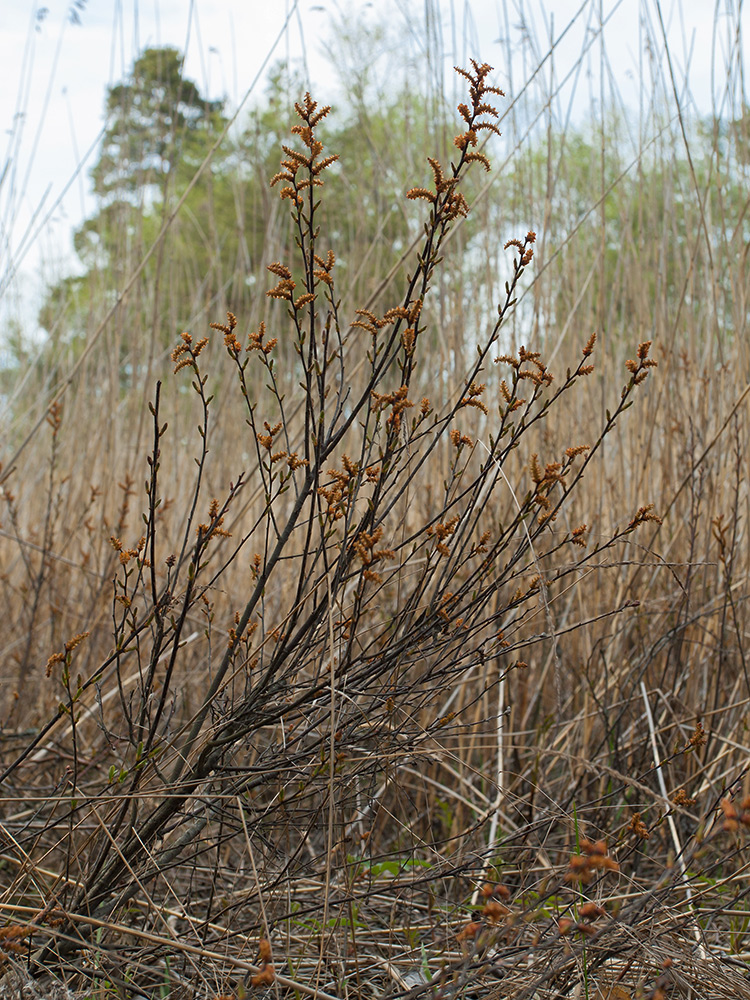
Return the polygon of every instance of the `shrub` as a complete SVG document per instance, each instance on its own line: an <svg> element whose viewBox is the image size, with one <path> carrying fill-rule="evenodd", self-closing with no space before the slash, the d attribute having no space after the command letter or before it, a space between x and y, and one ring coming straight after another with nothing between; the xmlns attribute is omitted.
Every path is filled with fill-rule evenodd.
<svg viewBox="0 0 750 1000"><path fill-rule="evenodd" d="M644 902L628 903L618 863L605 840L584 836L576 806L604 809L609 791L584 788L562 739L538 750L554 715L565 724L574 678L560 658L554 604L643 525L660 520L648 502L608 533L574 516L584 476L653 366L649 342L640 343L598 432L544 456L545 429L592 373L595 336L587 337L577 362L556 378L535 349L508 350L501 334L534 251L535 233L508 240L510 275L496 316L461 377L430 371L430 298L448 234L470 211L460 186L467 169L491 169L484 138L498 131L488 66L472 62L453 164L429 160L434 183L406 195L427 205L424 235L397 301L371 303L346 319L336 289L336 256L319 227L320 189L336 155L327 155L315 130L329 111L305 95L274 183L290 206L298 257L267 266L276 284L266 293L279 307L250 330L233 314L213 325L236 376L237 396L211 396L212 369L222 362L205 337L184 333L172 354L175 380L189 380L200 421L194 478L185 492L179 450L164 420L161 382L150 406L152 433L142 536L123 540L133 483L125 483L122 515L110 541L117 562L107 654L100 655L102 623L74 632L50 652L46 674L59 705L44 725L6 760L4 787L34 803L12 821L15 874L6 894L16 921L3 937L9 963L27 950L33 971L60 970L79 987L142 993L194 987L222 994L271 987L325 998L347 987L358 995L416 987L447 997L486 976L520 987L561 990L583 974L587 990L603 969L628 974L639 942L621 929L644 919ZM235 475L223 490L212 489L212 419L217 407L234 409ZM613 818L610 831L625 854L650 836L640 812ZM655 996L669 984L668 962L638 955ZM511 686L531 725L504 739ZM290 372L276 364L277 331L292 342L297 361ZM634 783L611 767L597 773L615 781L621 812ZM534 802L541 765L558 798ZM164 475L181 485L183 502L163 503ZM700 725L674 758L690 755L703 741ZM653 890L684 887L685 865ZM185 401L173 390L175 412L184 416ZM61 416L49 415L54 439ZM241 452L255 452L250 472ZM628 611L628 600L604 613Z"/></svg>

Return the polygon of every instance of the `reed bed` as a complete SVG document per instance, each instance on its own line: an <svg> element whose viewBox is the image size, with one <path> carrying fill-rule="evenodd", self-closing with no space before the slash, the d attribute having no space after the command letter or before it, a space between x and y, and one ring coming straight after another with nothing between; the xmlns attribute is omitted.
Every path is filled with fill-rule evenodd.
<svg viewBox="0 0 750 1000"><path fill-rule="evenodd" d="M747 116L739 85L741 62L728 62L724 104L709 122L690 119L670 79L671 58L636 123L616 111L582 130L556 118L558 82L534 72L520 94L502 94L488 65L475 60L457 72L462 91L449 133L437 90L395 102L389 131L376 94L366 94L344 129L321 103L300 92L285 136L252 147L272 186L249 207L237 182L237 218L246 226L227 274L216 241L218 208L192 263L169 240L190 241L190 227L164 230L162 250L114 302L105 295L74 338L55 327L16 394L2 479L3 707L0 931L4 994L110 996L520 997L749 997L745 845L750 822L747 641L748 573L746 247ZM399 159L396 139L415 138L418 117L426 158ZM129 238L121 263L133 275L145 244ZM355 140L349 166L334 139Z"/></svg>

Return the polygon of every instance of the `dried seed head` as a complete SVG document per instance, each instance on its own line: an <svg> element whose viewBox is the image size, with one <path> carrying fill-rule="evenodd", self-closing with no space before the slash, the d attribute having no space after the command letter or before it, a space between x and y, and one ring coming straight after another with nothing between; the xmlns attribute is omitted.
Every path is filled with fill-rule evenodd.
<svg viewBox="0 0 750 1000"><path fill-rule="evenodd" d="M632 815L628 829L637 837L644 840L649 838L649 832L647 827L642 821L640 813L637 812Z"/></svg>

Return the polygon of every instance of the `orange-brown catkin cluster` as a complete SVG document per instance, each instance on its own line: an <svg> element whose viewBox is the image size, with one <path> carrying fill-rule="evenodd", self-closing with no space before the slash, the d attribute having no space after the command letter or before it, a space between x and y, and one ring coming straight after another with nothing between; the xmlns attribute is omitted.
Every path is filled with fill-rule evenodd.
<svg viewBox="0 0 750 1000"><path fill-rule="evenodd" d="M485 99L490 95L505 96L502 90L488 84L487 79L492 70L491 65L471 60L473 72L457 67L456 71L468 80L470 87L470 105L459 103L458 108L466 126L465 130L454 138L454 145L462 152L458 164L451 166L452 173L447 177L441 163L433 157L427 158L433 174L434 192L427 188L415 187L407 191L407 198L426 200L434 206L438 217L445 222L468 215L469 207L463 195L456 190L462 166L474 162L480 162L488 172L491 167L489 159L483 152L476 150L479 132L484 131L500 135L498 127L493 119L499 118L497 109Z"/></svg>

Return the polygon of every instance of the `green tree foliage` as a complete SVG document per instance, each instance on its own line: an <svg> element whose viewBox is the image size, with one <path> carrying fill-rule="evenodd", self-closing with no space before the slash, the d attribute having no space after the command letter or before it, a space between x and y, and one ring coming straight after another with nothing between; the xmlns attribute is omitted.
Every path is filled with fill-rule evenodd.
<svg viewBox="0 0 750 1000"><path fill-rule="evenodd" d="M85 222L75 235L74 246L85 267L110 267L114 273L131 263L133 254L141 252L153 226L141 227L142 218L158 219L170 197L180 197L226 122L222 112L223 102L205 100L193 82L183 77L181 54L174 48L150 48L136 61L129 78L109 89L106 104L106 128L99 158L91 172L93 187L101 206L98 214Z"/></svg>
<svg viewBox="0 0 750 1000"><path fill-rule="evenodd" d="M40 317L57 367L63 347L74 354L99 325L169 218L168 231L106 331L108 364L115 356L124 389L160 355L181 329L197 330L228 308L252 326L262 320L274 325L282 307L266 299L267 263L290 256L286 209L269 186L288 127L290 108L304 94L305 82L283 63L272 69L262 98L223 140L196 184L185 193L227 123L222 101L209 101L184 74L177 49L146 49L126 78L106 94L106 132L91 177L99 208L73 235L82 273L64 277L49 289ZM702 272L705 262L690 249L702 224L691 172L676 137L666 129L633 167L624 120L611 115L605 122L605 157L601 156L601 136L586 127L548 134L489 176L477 170L463 190L470 204L483 193L446 248L452 267L441 269L440 321L431 325L443 363L451 364L464 349L463 317L485 323L497 298L502 249L497 232L539 230L539 261L546 278L531 288L538 323L555 338L576 311L586 325L619 336L633 324L650 329L652 305L683 286L686 265ZM326 183L336 186L335 197L322 199L321 222L338 249L337 272L344 311L360 307L379 293L387 309L389 293L372 277L399 273L399 263L421 231L425 213L403 196L409 188L429 184L428 150L450 163L455 153L448 109L406 80L373 81L363 72L348 75L349 88L319 132L325 147L341 154ZM713 202L738 198L738 186L726 169L723 185L708 199L706 217L722 216ZM655 219L663 239L643 242L642 233ZM697 156L694 164L699 188L706 187L706 164ZM734 133L723 144L736 150L743 148ZM279 345L279 360L293 361L283 343ZM297 385L293 366L286 365L291 383ZM707 149L717 141L705 130Z"/></svg>
<svg viewBox="0 0 750 1000"><path fill-rule="evenodd" d="M197 168L203 158L206 142L223 124L223 101L208 101L201 94L196 84L182 76L182 56L175 48L148 48L136 62L129 79L110 88L106 104L107 125L99 159L91 173L95 193L106 203L132 196L139 203L152 184L161 191L165 178L171 178L176 165L180 166L183 177Z"/></svg>
<svg viewBox="0 0 750 1000"><path fill-rule="evenodd" d="M107 125L99 157L90 174L99 208L74 234L74 247L84 273L63 278L48 290L39 320L54 341L74 347L94 329L154 241L227 122L221 102L206 101L195 84L183 76L180 53L171 48L146 50L125 80L109 89L106 101ZM114 322L129 334L119 360L125 373L133 371L134 338L148 335L164 347L178 330L207 321L227 307L239 315L273 316L273 304L265 300L266 264L287 254L289 238L285 208L269 186L288 127L290 100L301 98L305 84L281 63L271 72L263 99L247 114L241 129L225 137L207 169L191 189L157 253L153 255ZM429 181L429 168L420 147L434 147L434 129L425 127L425 106L413 89L404 87L385 102L360 100L355 96L320 132L326 147L342 149L341 163L331 173L338 192L324 207L326 229L341 249L338 267L345 298L360 303L375 290L370 274L388 272L421 232L420 209L403 197L408 187Z"/></svg>
<svg viewBox="0 0 750 1000"><path fill-rule="evenodd" d="M74 234L74 247L84 274L65 277L50 289L40 315L41 326L70 342L87 334L154 241L170 209L183 194L224 127L223 102L205 100L195 83L183 76L181 54L174 48L150 48L136 61L128 78L109 89L106 100L106 127L99 156L90 174L100 207ZM128 322L148 330L155 319L164 319L164 293L181 302L190 301L190 282L195 275L174 267L172 250L181 244L205 251L195 269L204 275L211 270L205 258L215 251L210 245L211 228L206 222L206 205L216 206L212 199L213 175L207 170L189 197L183 216L171 235L170 253L155 254L129 306ZM202 243L186 232L184 220L203 235ZM222 170L219 161L224 154L219 152L214 168Z"/></svg>

